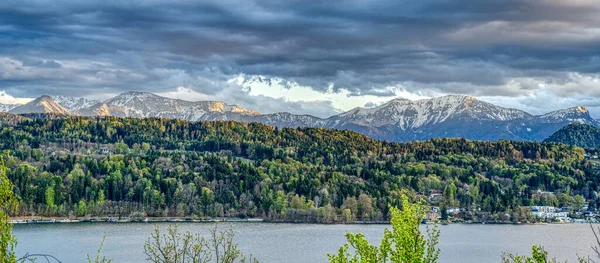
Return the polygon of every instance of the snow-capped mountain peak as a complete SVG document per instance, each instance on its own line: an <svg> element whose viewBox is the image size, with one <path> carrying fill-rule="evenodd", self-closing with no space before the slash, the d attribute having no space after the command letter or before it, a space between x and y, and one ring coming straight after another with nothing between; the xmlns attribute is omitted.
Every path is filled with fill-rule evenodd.
<svg viewBox="0 0 600 263"><path fill-rule="evenodd" d="M122 93L113 98L110 99L105 102L106 104L115 105L120 105L122 106L127 104L134 100L144 101L149 100L156 100L163 99L163 97L161 97L155 94L147 92L134 91L130 91L128 92Z"/></svg>
<svg viewBox="0 0 600 263"><path fill-rule="evenodd" d="M518 110L499 107L488 103L477 100L475 97L462 95L446 95L448 96L413 101L404 99L395 99L374 108L357 108L342 114L329 118L337 125L343 125L347 123L352 123L367 126L373 126L378 127L392 125L399 127L403 130L420 128L422 126L441 123L451 119L469 117L477 119L504 120L508 120L526 117L528 114Z"/></svg>
<svg viewBox="0 0 600 263"><path fill-rule="evenodd" d="M78 98L56 95L58 96L51 96L52 99L58 104L70 111L76 111L93 106L94 105L100 103L100 101L94 100L90 100L83 98Z"/></svg>
<svg viewBox="0 0 600 263"><path fill-rule="evenodd" d="M553 111L543 115L539 116L539 118L548 121L566 120L570 122L574 122L593 125L598 125L598 121L597 121L591 117L588 110L585 107L579 106Z"/></svg>
<svg viewBox="0 0 600 263"><path fill-rule="evenodd" d="M61 96L43 96L29 103L14 108L6 106L10 113L56 113L89 116L142 117L168 118L192 121L205 121L228 120L263 123L269 125L281 127L320 127L352 130L379 139L398 141L421 140L442 137L455 137L484 140L508 139L513 140L543 140L565 125L575 122L588 124L600 127L600 123L590 117L588 110L580 106L551 112L540 116L534 116L520 110L501 107L466 95L450 95L428 99L412 100L397 98L375 107L364 108L359 107L343 113L324 119L308 115L301 115L285 112L262 115L258 112L246 109L240 106L218 101L191 101L169 98L146 92L133 91L123 93L104 102ZM1 112L4 105L0 105Z"/></svg>
<svg viewBox="0 0 600 263"><path fill-rule="evenodd" d="M120 94L104 102L82 110L78 113L82 115L109 115L123 117L156 117L181 119L193 121L240 119L240 116L251 116L260 115L258 112L245 109L236 105L230 105L223 102L215 101L189 101L164 97L152 93L133 91Z"/></svg>
<svg viewBox="0 0 600 263"><path fill-rule="evenodd" d="M17 107L11 110L10 113L20 114L25 113L48 113L67 114L71 114L68 110L57 103L53 100L51 96L43 95L38 98L26 104Z"/></svg>

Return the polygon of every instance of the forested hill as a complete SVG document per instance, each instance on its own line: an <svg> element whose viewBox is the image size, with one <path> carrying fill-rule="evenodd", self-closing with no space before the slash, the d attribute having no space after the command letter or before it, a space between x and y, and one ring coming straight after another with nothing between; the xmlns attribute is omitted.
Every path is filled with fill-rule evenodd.
<svg viewBox="0 0 600 263"><path fill-rule="evenodd" d="M428 195L433 190L443 190L443 198L429 200L434 205L467 208L466 217L475 218L510 214L515 220L523 216L520 207L534 204L577 205L575 194L597 202L598 170L585 160L583 149L562 144L526 142L482 142L459 139L436 139L422 142L392 143L377 141L353 132L318 128L280 129L256 123L218 122L192 122L170 119L98 117L64 117L40 118L36 115L21 119L10 115L3 115L12 121L4 122L0 137L0 148L10 151L10 156L5 156L10 178L16 185L15 191L22 199L19 214L59 215L180 216L228 216L324 222L363 220L380 220L386 218L389 205L397 206L401 192L405 190L414 195ZM547 191L557 193L552 195L538 194Z"/></svg>
<svg viewBox="0 0 600 263"><path fill-rule="evenodd" d="M596 127L588 125L580 124L572 124L564 127L555 133L545 140L545 142L556 142L568 144L577 146L589 149L596 149L600 148L600 129Z"/></svg>

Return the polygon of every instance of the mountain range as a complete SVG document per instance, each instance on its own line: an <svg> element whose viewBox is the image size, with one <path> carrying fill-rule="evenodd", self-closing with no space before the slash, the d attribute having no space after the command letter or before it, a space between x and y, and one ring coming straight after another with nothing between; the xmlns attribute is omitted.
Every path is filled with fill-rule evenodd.
<svg viewBox="0 0 600 263"><path fill-rule="evenodd" d="M42 96L26 104L20 105L0 104L0 111L16 114L33 113L49 113L86 116L149 117L169 118L196 121L230 120L250 122L258 122L278 127L312 127L346 129L358 132L376 139L391 141L409 141L443 137L457 137L475 140L501 140L542 141L566 125L573 123L580 123L600 127L600 122L592 118L584 107L576 107L555 111L542 115L533 115L521 110L501 107L475 98L471 96L453 95L414 101L403 99L395 99L374 108L358 108L327 118L321 118L309 115L301 115L284 112L280 113L266 114L218 101L188 101L163 97L151 93L131 91L123 93L104 102L63 96Z"/></svg>

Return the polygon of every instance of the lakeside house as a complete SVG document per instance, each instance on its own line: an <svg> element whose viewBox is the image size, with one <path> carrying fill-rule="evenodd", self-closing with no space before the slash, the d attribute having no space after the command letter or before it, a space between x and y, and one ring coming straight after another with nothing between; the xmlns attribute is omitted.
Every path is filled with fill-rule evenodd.
<svg viewBox="0 0 600 263"><path fill-rule="evenodd" d="M531 206L530 209L531 209L531 213L537 217L535 218L538 218L544 220L558 220L562 222L570 222L571 220L568 215L569 215L569 209L567 208L559 208L552 206Z"/></svg>
<svg viewBox="0 0 600 263"><path fill-rule="evenodd" d="M446 211L448 215L454 215L465 211L465 209L463 208L451 207L446 210Z"/></svg>
<svg viewBox="0 0 600 263"><path fill-rule="evenodd" d="M425 217L423 221L426 223L436 222L439 220L440 216L440 211L439 207L432 206L430 209L426 211Z"/></svg>
<svg viewBox="0 0 600 263"><path fill-rule="evenodd" d="M434 222L438 221L439 215L436 211L432 210L428 210L426 213L425 219L425 223L430 222Z"/></svg>

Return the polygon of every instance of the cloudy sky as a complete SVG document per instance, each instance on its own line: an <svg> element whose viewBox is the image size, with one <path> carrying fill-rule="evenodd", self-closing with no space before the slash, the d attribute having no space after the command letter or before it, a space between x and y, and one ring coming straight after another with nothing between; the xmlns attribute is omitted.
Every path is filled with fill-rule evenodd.
<svg viewBox="0 0 600 263"><path fill-rule="evenodd" d="M80 96L96 99L105 99L125 91L148 91L171 97L192 100L222 100L266 113L281 111L327 116L359 106L373 106L397 97L416 99L451 94L468 94L504 106L519 108L537 114L556 109L580 105L587 107L596 118L600 115L600 0L370 0L314 1L278 0L256 1L223 0L213 1L135 0L78 1L54 0L1 0L0 5L0 90L7 92L0 97L3 102L19 102L42 94Z"/></svg>

